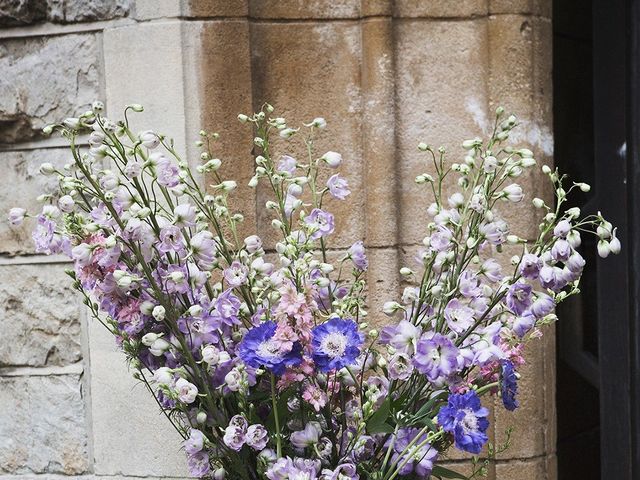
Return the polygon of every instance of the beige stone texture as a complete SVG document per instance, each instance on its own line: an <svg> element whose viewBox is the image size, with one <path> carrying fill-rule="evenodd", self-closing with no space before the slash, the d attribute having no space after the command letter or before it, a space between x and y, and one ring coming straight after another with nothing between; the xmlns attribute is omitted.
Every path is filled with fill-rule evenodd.
<svg viewBox="0 0 640 480"><path fill-rule="evenodd" d="M435 0L431 1L413 0L397 0L395 3L394 12L395 16L402 17L425 17L448 18L466 18L486 15L488 8L488 0L458 0L453 2L446 0Z"/></svg>

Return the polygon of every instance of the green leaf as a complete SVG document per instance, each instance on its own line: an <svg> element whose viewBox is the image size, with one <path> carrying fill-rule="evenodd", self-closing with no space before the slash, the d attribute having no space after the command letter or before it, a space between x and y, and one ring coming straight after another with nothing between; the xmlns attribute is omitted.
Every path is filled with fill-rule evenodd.
<svg viewBox="0 0 640 480"><path fill-rule="evenodd" d="M388 399L383 402L383 403L379 409L368 419L367 424L367 429L368 433L372 434L377 433L392 433L394 430L393 426L390 425L386 422L389 416L391 408L390 400Z"/></svg>
<svg viewBox="0 0 640 480"><path fill-rule="evenodd" d="M448 469L438 465L433 467L431 475L440 479L444 478L449 479L467 480L469 478L457 472Z"/></svg>

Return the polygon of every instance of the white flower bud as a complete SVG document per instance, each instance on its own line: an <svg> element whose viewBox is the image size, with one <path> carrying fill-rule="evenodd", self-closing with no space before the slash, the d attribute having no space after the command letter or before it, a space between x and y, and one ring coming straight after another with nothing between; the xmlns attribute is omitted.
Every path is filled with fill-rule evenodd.
<svg viewBox="0 0 640 480"><path fill-rule="evenodd" d="M189 315L193 317L198 317L203 314L203 310L202 306L198 305L192 305L188 310Z"/></svg>
<svg viewBox="0 0 640 480"><path fill-rule="evenodd" d="M326 127L327 124L325 119L321 117L317 117L312 121L312 125L315 127L322 129Z"/></svg>
<svg viewBox="0 0 640 480"><path fill-rule="evenodd" d="M202 411L199 411L196 416L196 420L198 424L204 424L207 420L207 416L206 412Z"/></svg>
<svg viewBox="0 0 640 480"><path fill-rule="evenodd" d="M543 200L542 199L535 197L532 202L535 208L543 208L545 204Z"/></svg>
<svg viewBox="0 0 640 480"><path fill-rule="evenodd" d="M247 115L243 114L239 114L238 117L237 117L240 122L245 123L249 120L249 117Z"/></svg>
<svg viewBox="0 0 640 480"><path fill-rule="evenodd" d="M95 112L100 112L104 110L104 103L101 101L96 101L92 102L92 110Z"/></svg>
<svg viewBox="0 0 640 480"><path fill-rule="evenodd" d="M422 142L420 143L419 143L417 148L418 148L419 151L427 151L429 147L426 143Z"/></svg>
<svg viewBox="0 0 640 480"><path fill-rule="evenodd" d="M162 356L171 347L170 343L165 340L161 338L156 339L151 346L150 344L149 350L152 355L157 356Z"/></svg>
<svg viewBox="0 0 640 480"><path fill-rule="evenodd" d="M587 193L585 192L589 192L591 188L589 184L585 183L579 183L578 185L581 191Z"/></svg>
<svg viewBox="0 0 640 480"><path fill-rule="evenodd" d="M547 165L543 165L542 170L543 173L548 175L549 174L552 172L551 168L548 166Z"/></svg>
<svg viewBox="0 0 640 480"><path fill-rule="evenodd" d="M149 148L147 149L152 149L156 148L160 144L160 140L157 134L152 131L148 130L139 133L139 139L144 147Z"/></svg>
<svg viewBox="0 0 640 480"><path fill-rule="evenodd" d="M253 176L248 183L248 186L252 188L255 188L258 184L258 178L257 176Z"/></svg>
<svg viewBox="0 0 640 480"><path fill-rule="evenodd" d="M291 137L297 133L297 130L292 128L284 128L279 132L280 137L287 139Z"/></svg>
<svg viewBox="0 0 640 480"><path fill-rule="evenodd" d="M522 158L521 164L524 168L528 168L533 167L537 163L535 159L531 158L524 158L523 160Z"/></svg>
<svg viewBox="0 0 640 480"><path fill-rule="evenodd" d="M332 168L336 168L341 164L342 160L342 155L336 152L330 151L324 154L321 158L324 162L326 162L328 166Z"/></svg>
<svg viewBox="0 0 640 480"><path fill-rule="evenodd" d="M403 276L408 276L413 275L414 272L409 268L407 267L402 267L400 270L400 274Z"/></svg>
<svg viewBox="0 0 640 480"><path fill-rule="evenodd" d="M400 304L394 301L389 301L384 303L383 307L383 311L385 314L390 316L394 314L394 313L402 308Z"/></svg>
<svg viewBox="0 0 640 480"><path fill-rule="evenodd" d="M46 175L50 175L54 173L55 173L55 169L53 165L50 162L46 162L42 164L41 165L39 170L41 174Z"/></svg>
<svg viewBox="0 0 640 480"><path fill-rule="evenodd" d="M621 250L621 244L618 238L614 235L612 239L610 240L609 245L609 249L611 253L615 254L619 254Z"/></svg>
<svg viewBox="0 0 640 480"><path fill-rule="evenodd" d="M508 235L507 238L507 242L510 244L517 244L520 242L520 238L516 235Z"/></svg>
<svg viewBox="0 0 640 480"><path fill-rule="evenodd" d="M160 322L164 320L165 318L166 311L164 307L160 305L158 305L153 308L152 313L153 318Z"/></svg>
<svg viewBox="0 0 640 480"><path fill-rule="evenodd" d="M143 344L144 345L150 347L159 337L160 339L160 335L151 332L144 335L141 340Z"/></svg>
<svg viewBox="0 0 640 480"><path fill-rule="evenodd" d="M62 212L67 213L69 213L73 211L75 206L75 202L71 196L69 195L63 195L58 201L58 206Z"/></svg>
<svg viewBox="0 0 640 480"><path fill-rule="evenodd" d="M610 244L608 241L604 240L600 240L597 245L597 247L598 255L602 258L606 258L611 252Z"/></svg>

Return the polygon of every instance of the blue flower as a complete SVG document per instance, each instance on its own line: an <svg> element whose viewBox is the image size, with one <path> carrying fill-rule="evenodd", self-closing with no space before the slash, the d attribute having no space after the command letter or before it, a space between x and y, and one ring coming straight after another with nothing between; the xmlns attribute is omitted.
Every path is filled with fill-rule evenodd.
<svg viewBox="0 0 640 480"><path fill-rule="evenodd" d="M362 333L358 331L358 325L352 320L345 320L338 318L333 318L325 323L316 327L312 331L312 356L315 363L321 372L327 372L334 369L340 369L346 366L353 364L360 353L360 347L364 341Z"/></svg>
<svg viewBox="0 0 640 480"><path fill-rule="evenodd" d="M512 411L516 409L519 405L516 399L517 389L517 376L512 362L508 360L504 360L501 364L500 387L502 400L506 409Z"/></svg>
<svg viewBox="0 0 640 480"><path fill-rule="evenodd" d="M486 432L489 425L487 418L489 411L482 406L479 398L475 391L472 390L464 394L450 394L447 405L441 408L438 414L438 422L446 432L453 434L456 448L470 453L477 454L481 452L483 445L489 440Z"/></svg>
<svg viewBox="0 0 640 480"><path fill-rule="evenodd" d="M273 338L276 330L276 323L271 321L267 321L258 326L253 328L247 332L239 345L238 350L239 355L246 365L256 368L263 366L278 375L284 373L285 368L289 366L295 366L301 363L301 353L302 349L299 342L295 342L290 350L286 351L282 351L282 344Z"/></svg>

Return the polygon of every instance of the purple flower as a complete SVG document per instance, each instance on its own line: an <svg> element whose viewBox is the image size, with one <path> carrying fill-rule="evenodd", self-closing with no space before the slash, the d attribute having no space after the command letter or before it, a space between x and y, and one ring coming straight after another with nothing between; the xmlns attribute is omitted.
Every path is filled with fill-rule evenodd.
<svg viewBox="0 0 640 480"><path fill-rule="evenodd" d="M521 316L516 317L513 323L513 331L521 338L535 326L536 320L535 316L528 311L527 311Z"/></svg>
<svg viewBox="0 0 640 480"><path fill-rule="evenodd" d="M554 233L555 238L564 238L568 235L571 230L571 224L568 220L564 219L560 221L559 221L557 225L555 226L553 234Z"/></svg>
<svg viewBox="0 0 640 480"><path fill-rule="evenodd" d="M312 329L312 356L315 363L321 372L327 372L334 369L340 369L346 366L354 364L360 352L360 346L364 343L364 338L362 333L358 331L358 325L352 320L345 320L338 318L331 318L330 320Z"/></svg>
<svg viewBox="0 0 640 480"><path fill-rule="evenodd" d="M50 254L51 252L51 247L54 240L54 234L56 223L43 215L38 215L37 220L37 224L32 235L35 245L36 252Z"/></svg>
<svg viewBox="0 0 640 480"><path fill-rule="evenodd" d="M191 428L189 438L185 440L184 445L185 450L188 455L193 455L202 450L203 450L204 446L205 437L203 433L199 430Z"/></svg>
<svg viewBox="0 0 640 480"><path fill-rule="evenodd" d="M166 159L162 159L158 164L157 169L157 180L160 185L171 188L177 186L180 180L179 177L179 171L177 166L173 164L170 160Z"/></svg>
<svg viewBox="0 0 640 480"><path fill-rule="evenodd" d="M532 287L528 284L524 282L517 282L509 287L506 297L506 303L510 310L517 315L522 315L525 310L529 308L532 303Z"/></svg>
<svg viewBox="0 0 640 480"><path fill-rule="evenodd" d="M463 304L457 299L453 297L448 303L444 311L444 315L448 325L455 333L462 333L474 324L474 310Z"/></svg>
<svg viewBox="0 0 640 480"><path fill-rule="evenodd" d="M543 293L537 293L536 298L533 302L530 308L530 312L537 318L541 318L551 313L555 307L555 302L552 297Z"/></svg>
<svg viewBox="0 0 640 480"><path fill-rule="evenodd" d="M225 324L230 326L239 324L240 322L238 315L241 303L239 299L233 294L231 289L228 289L220 294L216 299L214 303L214 309L211 315L222 324Z"/></svg>
<svg viewBox="0 0 640 480"><path fill-rule="evenodd" d="M492 259L487 259L483 264L480 271L482 273L486 276L489 281L493 282L497 282L503 278L501 271L501 266L496 260Z"/></svg>
<svg viewBox="0 0 640 480"><path fill-rule="evenodd" d="M486 432L489 425L487 418L489 411L482 406L479 398L475 391L471 390L463 394L450 394L447 405L441 408L438 414L438 423L447 432L453 434L455 445L458 449L475 454L479 454L488 439Z"/></svg>
<svg viewBox="0 0 640 480"><path fill-rule="evenodd" d="M416 353L413 359L413 363L416 369L427 377L429 381L434 382L443 377L447 377L452 374L457 370L458 362L457 360L459 352L457 347L452 343L450 339L436 332L431 338L423 337L418 341L416 348Z"/></svg>
<svg viewBox="0 0 640 480"><path fill-rule="evenodd" d="M301 361L301 346L299 342L293 343L293 347L288 351L282 351L282 342L278 342L273 338L277 327L275 322L271 321L267 321L258 326L253 328L247 332L238 347L238 353L241 359L248 365L255 368L263 366L278 375L282 374L286 367L298 365Z"/></svg>
<svg viewBox="0 0 640 480"><path fill-rule="evenodd" d="M294 172L297 165L297 161L292 157L287 155L283 155L280 160L277 167L277 171L281 172L285 172L293 175Z"/></svg>
<svg viewBox="0 0 640 480"><path fill-rule="evenodd" d="M223 438L223 442L230 448L235 451L240 451L245 443L246 441L246 436L248 429L248 425L246 419L240 415L235 415L230 421L225 431Z"/></svg>
<svg viewBox="0 0 640 480"><path fill-rule="evenodd" d="M207 476L210 472L210 467L209 456L206 451L201 451L191 455L187 455L187 464L188 470L191 476L195 477L200 478Z"/></svg>
<svg viewBox="0 0 640 480"><path fill-rule="evenodd" d="M191 239L190 244L191 250L193 253L193 258L200 269L208 271L212 269L215 260L216 244L212 237L211 233L207 231L203 231L194 235Z"/></svg>
<svg viewBox="0 0 640 480"><path fill-rule="evenodd" d="M339 174L335 174L329 178L327 182L327 186L331 195L335 198L340 200L344 200L351 192L348 188L348 184L346 180L339 176Z"/></svg>
<svg viewBox="0 0 640 480"><path fill-rule="evenodd" d="M8 217L9 223L13 226L17 226L21 225L23 221L27 211L23 208L15 207L10 209Z"/></svg>
<svg viewBox="0 0 640 480"><path fill-rule="evenodd" d="M320 479L323 480L359 480L360 476L358 475L357 470L355 465L350 463L340 464L335 470L323 469Z"/></svg>
<svg viewBox="0 0 640 480"><path fill-rule="evenodd" d="M569 242L563 239L558 239L554 244L551 250L551 254L552 258L556 261L560 261L564 262L569 258L572 252L572 248L569 243Z"/></svg>
<svg viewBox="0 0 640 480"><path fill-rule="evenodd" d="M315 461L306 459L298 458L294 460L288 457L284 457L277 460L265 473L266 477L270 480L289 480L293 479L316 480L322 463L319 460Z"/></svg>
<svg viewBox="0 0 640 480"><path fill-rule="evenodd" d="M237 287L245 283L247 279L248 273L248 269L237 260L232 262L230 266L224 270L224 277L228 284L232 287Z"/></svg>
<svg viewBox="0 0 640 480"><path fill-rule="evenodd" d="M543 264L540 258L534 254L528 253L523 255L521 261L519 269L522 276L527 279L534 280L538 278L540 270Z"/></svg>
<svg viewBox="0 0 640 480"><path fill-rule="evenodd" d="M506 409L512 411L516 409L519 405L516 399L517 391L517 376L512 362L508 360L503 360L501 364L500 383L501 395L503 403Z"/></svg>
<svg viewBox="0 0 640 480"><path fill-rule="evenodd" d="M159 234L160 242L158 249L161 253L176 252L183 250L183 236L179 228L174 225L167 225L161 229Z"/></svg>
<svg viewBox="0 0 640 480"><path fill-rule="evenodd" d="M430 247L439 252L447 250L451 243L451 239L453 235L451 231L447 228L443 226L438 226L438 231L431 235L429 243Z"/></svg>
<svg viewBox="0 0 640 480"><path fill-rule="evenodd" d="M414 367L410 360L409 356L405 353L401 352L397 352L390 358L388 368L388 372L390 380L406 380L410 377L413 372Z"/></svg>
<svg viewBox="0 0 640 480"><path fill-rule="evenodd" d="M325 237L334 232L334 217L332 214L317 208L316 208L304 219L305 223L312 231L310 238L316 240Z"/></svg>
<svg viewBox="0 0 640 480"><path fill-rule="evenodd" d="M259 424L255 424L248 427L246 432L245 439L246 444L255 450L260 451L265 448L268 442L268 433L264 426Z"/></svg>
<svg viewBox="0 0 640 480"><path fill-rule="evenodd" d="M417 438L420 431L418 428L402 428L397 432L393 447L392 462L400 466L399 474L402 476L410 475L413 471L418 478L428 478L431 472L438 453L437 449L425 442L427 437L426 433ZM388 447L393 439L389 438L386 447ZM413 442L412 448L408 446Z"/></svg>
<svg viewBox="0 0 640 480"><path fill-rule="evenodd" d="M576 251L574 251L565 263L565 266L572 272L577 273L581 273L586 263L583 257Z"/></svg>
<svg viewBox="0 0 640 480"><path fill-rule="evenodd" d="M299 449L303 449L311 446L317 443L322 432L322 428L318 422L309 421L303 430L293 432L290 436L290 441L293 446Z"/></svg>
<svg viewBox="0 0 640 480"><path fill-rule="evenodd" d="M365 254L365 250L364 245L362 241L357 241L348 249L348 253L354 265L358 270L362 271L366 271L368 267L368 262L367 258Z"/></svg>

